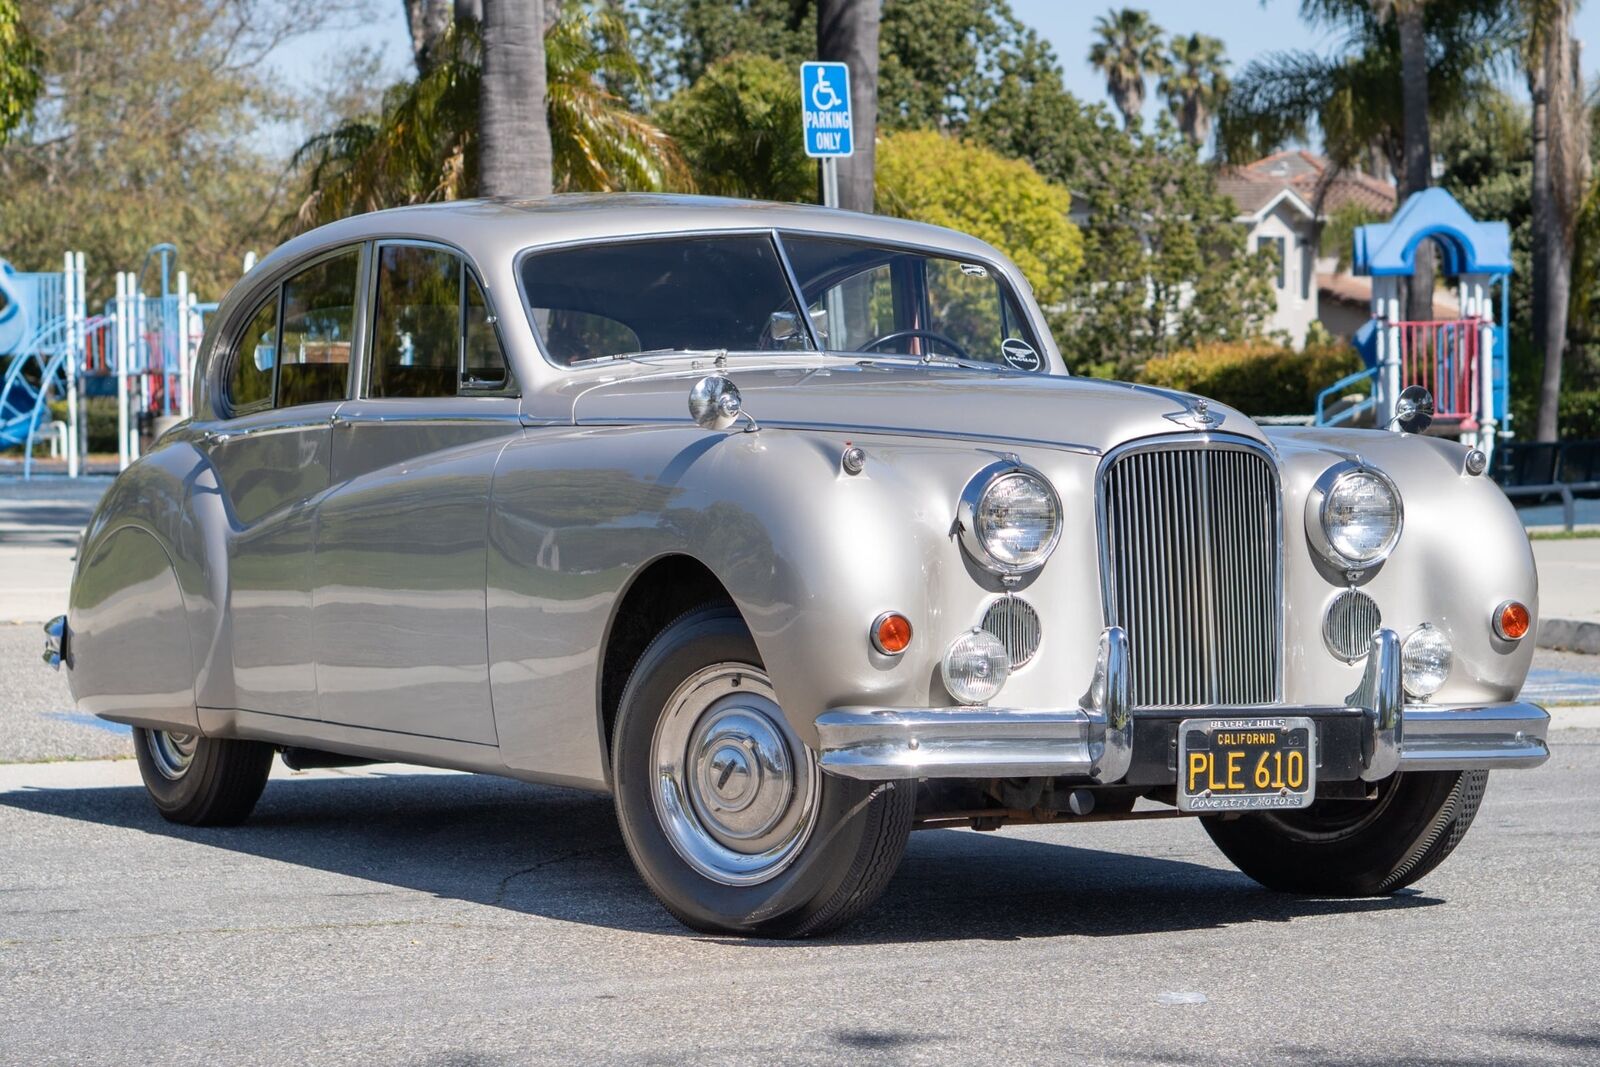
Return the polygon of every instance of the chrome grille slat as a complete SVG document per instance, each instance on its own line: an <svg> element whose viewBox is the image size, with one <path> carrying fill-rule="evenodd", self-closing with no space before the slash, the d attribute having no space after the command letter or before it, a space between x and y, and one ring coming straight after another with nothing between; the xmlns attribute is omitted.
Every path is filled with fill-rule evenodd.
<svg viewBox="0 0 1600 1067"><path fill-rule="evenodd" d="M1038 648L1042 637L1042 629L1037 611L1028 603L1015 595L1006 595L994 601L986 611L980 627L995 635L1005 646L1013 668L1020 668L1032 659Z"/></svg>
<svg viewBox="0 0 1600 1067"><path fill-rule="evenodd" d="M1136 446L1112 453L1101 470L1099 506L1107 620L1129 633L1134 704L1147 707L1192 707L1262 704L1280 700L1279 491L1273 462L1253 445L1212 440Z"/></svg>

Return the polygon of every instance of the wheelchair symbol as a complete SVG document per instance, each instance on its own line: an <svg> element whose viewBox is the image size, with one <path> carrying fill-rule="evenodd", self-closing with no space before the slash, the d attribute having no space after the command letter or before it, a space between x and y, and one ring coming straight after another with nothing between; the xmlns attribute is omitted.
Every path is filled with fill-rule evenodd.
<svg viewBox="0 0 1600 1067"><path fill-rule="evenodd" d="M844 102L836 92L824 73L819 71L816 82L812 89L811 95L813 106L817 111L830 111Z"/></svg>

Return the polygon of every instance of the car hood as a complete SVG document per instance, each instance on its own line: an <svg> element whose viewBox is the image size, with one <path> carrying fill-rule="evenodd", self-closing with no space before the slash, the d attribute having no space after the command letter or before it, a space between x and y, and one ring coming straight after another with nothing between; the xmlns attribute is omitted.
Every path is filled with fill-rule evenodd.
<svg viewBox="0 0 1600 1067"><path fill-rule="evenodd" d="M842 363L828 366L745 368L733 365L724 372L740 389L744 410L762 426L925 435L1103 451L1132 438L1210 428L1264 440L1255 423L1235 410L1210 402L1202 410L1217 422L1208 427L1194 418L1200 401L1189 394L1140 385L1086 378L1008 374L941 366ZM572 417L577 424L619 424L688 420L687 399L692 383L710 371L704 364L697 368L658 371L584 386L574 382Z"/></svg>

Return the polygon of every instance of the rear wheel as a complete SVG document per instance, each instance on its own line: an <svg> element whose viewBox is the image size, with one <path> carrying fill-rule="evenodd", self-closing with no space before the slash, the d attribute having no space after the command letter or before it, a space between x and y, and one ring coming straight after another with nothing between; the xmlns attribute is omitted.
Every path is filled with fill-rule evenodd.
<svg viewBox="0 0 1600 1067"><path fill-rule="evenodd" d="M263 790L270 771L275 748L260 742L205 738L196 734L141 728L134 729L136 757L146 789L160 813L170 821L191 825L234 825L243 821L250 813Z"/></svg>
<svg viewBox="0 0 1600 1067"><path fill-rule="evenodd" d="M646 650L623 692L613 744L613 772L619 821L629 852L646 882L675 918L698 930L776 937L812 936L845 923L870 905L882 893L900 859L910 828L915 790L891 783L863 783L822 774L814 754L788 727L747 628L734 608L717 606L691 611L669 626Z"/></svg>
<svg viewBox="0 0 1600 1067"><path fill-rule="evenodd" d="M1376 896L1394 892L1426 876L1452 852L1472 823L1483 796L1489 771L1400 773L1378 784L1376 800L1322 800L1301 811L1279 813L1265 812L1232 819L1208 817L1201 822L1221 851L1244 873L1271 890L1324 896Z"/></svg>

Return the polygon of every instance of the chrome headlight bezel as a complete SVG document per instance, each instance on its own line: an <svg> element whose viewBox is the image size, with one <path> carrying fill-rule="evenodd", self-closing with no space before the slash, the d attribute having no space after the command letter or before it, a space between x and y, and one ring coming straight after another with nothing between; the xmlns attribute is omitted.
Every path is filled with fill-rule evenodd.
<svg viewBox="0 0 1600 1067"><path fill-rule="evenodd" d="M957 517L961 544L969 557L984 569L1001 576L1016 576L1034 572L1046 563L1060 541L1064 517L1060 498L1051 482L1041 473L1012 457L986 466L969 480L960 497ZM1003 480L1015 476L1030 478L1043 488L1055 516L1054 529L1043 547L1025 563L1014 563L1001 559L990 551L978 531L977 516L985 495Z"/></svg>
<svg viewBox="0 0 1600 1067"><path fill-rule="evenodd" d="M1353 461L1347 461L1332 466L1317 480L1307 498L1305 527L1308 540L1316 552L1330 564L1346 572L1361 572L1377 567L1388 559L1399 542L1404 526L1404 501L1393 479L1377 468ZM1329 529L1328 507L1336 489L1342 482L1357 477L1369 477L1383 485L1393 498L1395 506L1395 523L1379 551L1367 559L1352 558L1339 551L1334 545Z"/></svg>

